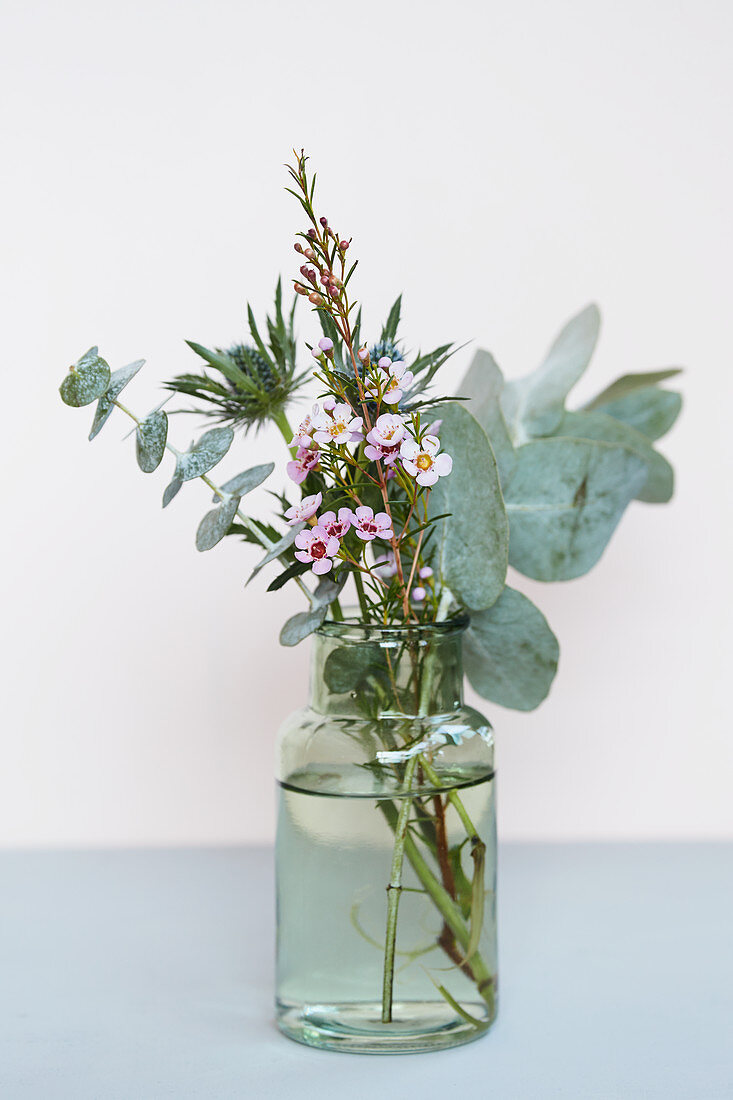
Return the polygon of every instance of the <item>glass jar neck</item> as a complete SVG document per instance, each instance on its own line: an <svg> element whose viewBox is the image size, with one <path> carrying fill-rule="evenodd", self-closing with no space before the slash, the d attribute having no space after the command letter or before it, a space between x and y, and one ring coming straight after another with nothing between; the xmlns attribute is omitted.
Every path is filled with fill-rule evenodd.
<svg viewBox="0 0 733 1100"><path fill-rule="evenodd" d="M315 711L325 714L379 718L388 717L424 717L451 713L463 705L462 635L468 623L467 616L445 623L405 627L388 627L370 626L354 622L326 622L314 636L311 673L311 706Z"/></svg>

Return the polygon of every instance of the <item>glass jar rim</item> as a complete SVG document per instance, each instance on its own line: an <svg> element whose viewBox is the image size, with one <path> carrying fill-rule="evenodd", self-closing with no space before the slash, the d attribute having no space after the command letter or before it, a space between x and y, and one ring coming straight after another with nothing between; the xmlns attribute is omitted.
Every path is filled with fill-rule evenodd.
<svg viewBox="0 0 733 1100"><path fill-rule="evenodd" d="M360 621L355 615L348 615L342 620L326 619L316 631L317 635L349 642L374 642L379 641L392 642L408 639L429 639L436 636L444 637L463 633L469 625L471 619L467 613L462 612L449 619L434 622L385 625Z"/></svg>

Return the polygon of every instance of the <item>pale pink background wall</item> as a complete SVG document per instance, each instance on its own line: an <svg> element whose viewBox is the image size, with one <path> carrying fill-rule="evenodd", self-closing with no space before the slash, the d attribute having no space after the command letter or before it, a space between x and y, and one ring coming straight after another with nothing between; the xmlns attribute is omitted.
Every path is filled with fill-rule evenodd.
<svg viewBox="0 0 733 1100"><path fill-rule="evenodd" d="M533 366L562 322L591 298L605 314L600 346L583 396L626 371L685 364L686 413L663 447L680 472L673 507L633 506L599 567L587 578L556 587L519 582L544 610L561 641L561 671L548 703L529 717L487 707L498 732L502 834L512 838L698 838L731 835L730 628L731 201L733 173L729 136L733 7L721 0L473 3L199 3L150 0L117 4L7 3L0 55L4 132L2 259L4 405L2 738L0 742L0 844L11 845L208 843L269 840L274 830L271 761L275 727L306 693L307 646L285 652L276 643L281 621L299 608L298 591L266 594L262 583L243 591L254 553L233 543L199 556L192 538L208 496L194 483L162 514L164 474L140 475L119 421L88 445L89 412L63 409L55 390L68 363L96 341L115 367L143 355L150 365L127 393L135 408L151 408L157 381L192 364L182 338L220 344L243 336L245 298L262 311L278 273L293 271L292 232L300 222L281 167L293 144L306 145L320 174L324 209L355 239L360 296L375 327L399 290L406 290L404 333L412 346L471 339L492 350L510 376ZM282 445L271 435L247 441L223 469L234 472ZM467 348L445 373L456 384L471 354ZM187 443L191 424L178 420L172 434ZM315 331L304 310L301 337Z"/></svg>

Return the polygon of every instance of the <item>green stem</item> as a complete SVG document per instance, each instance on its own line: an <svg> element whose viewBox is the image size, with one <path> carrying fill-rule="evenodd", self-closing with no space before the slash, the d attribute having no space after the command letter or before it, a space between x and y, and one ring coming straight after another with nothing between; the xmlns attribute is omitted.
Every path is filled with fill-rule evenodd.
<svg viewBox="0 0 733 1100"><path fill-rule="evenodd" d="M412 800L409 794L417 762L417 756L408 761L403 782L404 795L395 827L395 843L393 853L390 880L387 888L388 898L387 924L386 931L382 999L382 1023L392 1022L392 1008L396 935L399 904L402 887L402 871L408 824Z"/></svg>
<svg viewBox="0 0 733 1100"><path fill-rule="evenodd" d="M366 598L362 579L359 572L354 572L354 581L357 593L361 613L364 623L369 622L369 612Z"/></svg>
<svg viewBox="0 0 733 1100"><path fill-rule="evenodd" d="M291 446L291 441L293 438L293 432L283 409L281 409L277 412L272 414L272 419L279 429L285 441L293 454L297 448Z"/></svg>

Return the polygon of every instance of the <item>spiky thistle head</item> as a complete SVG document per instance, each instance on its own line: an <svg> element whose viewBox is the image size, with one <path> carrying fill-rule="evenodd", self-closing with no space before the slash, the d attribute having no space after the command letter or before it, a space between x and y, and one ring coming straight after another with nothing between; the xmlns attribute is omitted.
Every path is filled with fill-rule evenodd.
<svg viewBox="0 0 733 1100"><path fill-rule="evenodd" d="M208 416L218 421L247 429L260 426L268 420L281 421L286 407L309 375L307 370L298 373L296 369L296 344L293 329L295 298L287 322L282 313L281 288L279 280L275 298L275 316L266 318L268 341L266 346L259 332L251 308L248 306L248 318L253 344L237 343L228 348L211 350L189 340L189 345L217 374L212 375L204 371L179 375L165 385L169 390L193 397L200 403L199 407L186 410Z"/></svg>

